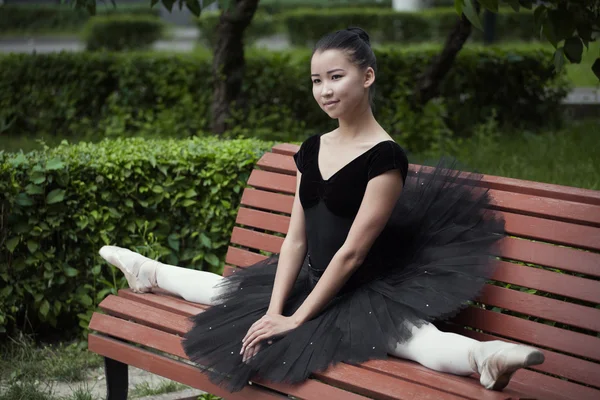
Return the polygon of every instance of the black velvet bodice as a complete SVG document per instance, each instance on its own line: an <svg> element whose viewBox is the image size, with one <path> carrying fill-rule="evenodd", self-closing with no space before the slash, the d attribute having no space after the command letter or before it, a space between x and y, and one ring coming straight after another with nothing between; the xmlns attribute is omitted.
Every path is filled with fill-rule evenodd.
<svg viewBox="0 0 600 400"><path fill-rule="evenodd" d="M310 267L315 278L318 279L345 240L361 205L369 180L387 171L394 169L400 169L404 181L407 175L408 163L404 150L393 141L383 141L370 148L344 166L328 179L323 179L318 164L318 157L320 146L320 135L313 135L306 140L294 157L298 169L302 174L299 192L300 201L304 209ZM382 240L376 240L363 265L377 263L377 254L382 244ZM361 272L357 271L355 279L360 279ZM385 236L385 228L381 235Z"/></svg>

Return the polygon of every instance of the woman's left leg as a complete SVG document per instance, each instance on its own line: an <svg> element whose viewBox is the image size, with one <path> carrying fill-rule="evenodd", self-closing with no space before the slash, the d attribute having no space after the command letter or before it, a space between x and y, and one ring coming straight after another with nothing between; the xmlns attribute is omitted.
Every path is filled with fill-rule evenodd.
<svg viewBox="0 0 600 400"><path fill-rule="evenodd" d="M415 361L433 370L459 375L470 375L475 372L481 375L480 381L483 386L489 389L500 390L507 386L514 372L520 368L541 364L545 360L542 352L532 347L500 341L493 341L481 342L458 334L440 331L432 324L428 323L418 328L412 327L412 336L406 343L399 343L388 352L394 356Z"/></svg>

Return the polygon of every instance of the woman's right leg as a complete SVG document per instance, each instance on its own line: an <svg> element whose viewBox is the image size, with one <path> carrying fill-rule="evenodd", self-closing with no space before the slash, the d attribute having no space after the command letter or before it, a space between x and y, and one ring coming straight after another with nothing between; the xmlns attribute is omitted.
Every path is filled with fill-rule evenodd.
<svg viewBox="0 0 600 400"><path fill-rule="evenodd" d="M114 246L103 246L100 251L100 255L108 262L121 270L125 275L132 290L141 293L148 292L157 287L179 296L188 301L203 304L212 305L214 296L218 293L218 285L224 277L214 273L183 268L158 262L126 249Z"/></svg>

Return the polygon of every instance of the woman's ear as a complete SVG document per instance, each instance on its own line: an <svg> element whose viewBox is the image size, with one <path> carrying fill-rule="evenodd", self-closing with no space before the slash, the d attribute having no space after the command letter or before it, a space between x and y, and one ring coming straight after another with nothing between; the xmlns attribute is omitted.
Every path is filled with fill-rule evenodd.
<svg viewBox="0 0 600 400"><path fill-rule="evenodd" d="M375 72L373 68L372 67L368 67L365 72L364 83L364 87L367 88L371 86L375 81Z"/></svg>

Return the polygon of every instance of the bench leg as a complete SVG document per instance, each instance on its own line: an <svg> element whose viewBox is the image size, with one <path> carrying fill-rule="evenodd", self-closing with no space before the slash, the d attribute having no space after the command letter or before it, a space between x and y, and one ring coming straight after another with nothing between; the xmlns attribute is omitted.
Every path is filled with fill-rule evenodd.
<svg viewBox="0 0 600 400"><path fill-rule="evenodd" d="M107 388L107 400L127 400L128 394L128 365L112 359L105 357L105 373Z"/></svg>

